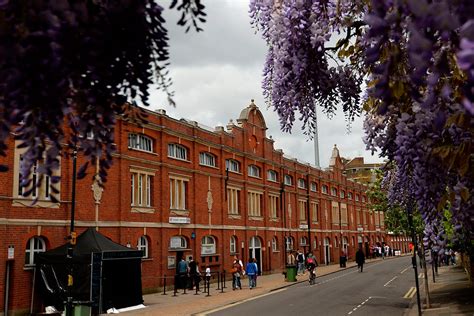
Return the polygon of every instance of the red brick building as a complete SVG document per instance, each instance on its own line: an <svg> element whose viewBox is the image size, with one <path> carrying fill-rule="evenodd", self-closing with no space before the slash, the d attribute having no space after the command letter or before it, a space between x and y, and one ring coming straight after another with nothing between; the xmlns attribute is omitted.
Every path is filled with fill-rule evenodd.
<svg viewBox="0 0 474 316"><path fill-rule="evenodd" d="M286 157L282 150L274 149L274 141L266 136L266 125L262 114L253 102L240 113L236 122L211 130L195 122L171 118L162 110L155 112L149 111L148 124L141 126L118 119L115 136L117 149L104 191L88 177L77 182L75 223L79 234L88 227L94 227L116 242L144 250L142 269L142 281L145 292L160 287L162 275L173 275L178 257L192 255L202 266L209 265L213 271L229 269L234 254L239 254L244 262L251 257L256 257L262 273L279 271L284 267L288 249L312 251L321 264L337 262L343 248L351 260L359 244L368 246L386 239L383 222L383 214L369 212L365 192L366 186L348 180L343 174L343 166L337 148L333 149L330 170L323 171L300 161ZM0 260L0 296L4 298L7 254L14 249L8 305L11 310L27 312L31 304L34 254L62 245L69 233L71 198L72 162L70 157L61 157L58 203L51 202L46 178L34 194L39 198L38 203L31 205L31 198L22 197L18 182L18 169L21 153L11 138L7 157L0 157L0 162L10 166L9 171L0 175ZM0 310L4 311L5 301L1 299Z"/></svg>

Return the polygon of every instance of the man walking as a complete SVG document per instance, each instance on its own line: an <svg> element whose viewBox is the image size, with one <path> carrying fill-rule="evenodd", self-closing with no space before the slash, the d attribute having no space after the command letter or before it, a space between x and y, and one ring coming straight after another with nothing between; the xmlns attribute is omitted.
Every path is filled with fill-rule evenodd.
<svg viewBox="0 0 474 316"><path fill-rule="evenodd" d="M305 269L305 257L303 253L300 248L297 255L298 271L298 275L303 274Z"/></svg>
<svg viewBox="0 0 474 316"><path fill-rule="evenodd" d="M183 288L184 289L187 285L187 278L189 270L189 266L187 261L186 261L184 256L182 256L182 257L178 264L177 269L179 281L178 284L180 285L179 288Z"/></svg>
<svg viewBox="0 0 474 316"><path fill-rule="evenodd" d="M363 272L363 265L365 262L365 256L361 248L360 247L356 253L356 262L358 266L358 270L361 272Z"/></svg>

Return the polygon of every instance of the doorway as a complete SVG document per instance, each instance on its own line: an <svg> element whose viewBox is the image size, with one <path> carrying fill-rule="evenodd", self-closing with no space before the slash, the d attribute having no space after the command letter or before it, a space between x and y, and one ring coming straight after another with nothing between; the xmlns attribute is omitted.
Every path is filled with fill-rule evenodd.
<svg viewBox="0 0 474 316"><path fill-rule="evenodd" d="M327 236L324 240L324 252L325 264L328 265L329 265L330 261L330 241L328 237Z"/></svg>
<svg viewBox="0 0 474 316"><path fill-rule="evenodd" d="M262 269L262 258L261 239L255 236L250 239L249 248L249 259L251 258L255 258L257 262L258 270L258 274L261 275Z"/></svg>

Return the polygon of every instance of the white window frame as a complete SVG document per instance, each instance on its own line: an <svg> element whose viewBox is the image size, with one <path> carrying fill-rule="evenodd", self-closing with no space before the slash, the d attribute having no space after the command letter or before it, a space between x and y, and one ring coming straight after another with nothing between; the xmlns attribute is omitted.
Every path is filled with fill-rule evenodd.
<svg viewBox="0 0 474 316"><path fill-rule="evenodd" d="M331 187L331 196L337 196L337 190L338 192L337 188Z"/></svg>
<svg viewBox="0 0 474 316"><path fill-rule="evenodd" d="M36 262L35 261L36 254L47 251L46 250L46 244L43 238L39 236L33 236L28 240L27 245L25 251L25 266L35 266Z"/></svg>
<svg viewBox="0 0 474 316"><path fill-rule="evenodd" d="M352 200L353 196L351 192L348 192L347 195L349 200Z"/></svg>
<svg viewBox="0 0 474 316"><path fill-rule="evenodd" d="M231 187L227 187L227 196L228 214L237 215L241 214L240 213L240 189Z"/></svg>
<svg viewBox="0 0 474 316"><path fill-rule="evenodd" d="M153 152L153 140L152 138L142 134L133 133L129 133L128 136L128 148L131 149L138 150L146 152Z"/></svg>
<svg viewBox="0 0 474 316"><path fill-rule="evenodd" d="M230 252L231 254L235 254L237 251L236 252L237 246L236 248L237 243L237 239L236 236L232 235L230 238Z"/></svg>
<svg viewBox="0 0 474 316"><path fill-rule="evenodd" d="M301 236L300 239L300 246L305 246L309 245L307 243L307 237L305 236Z"/></svg>
<svg viewBox="0 0 474 316"><path fill-rule="evenodd" d="M317 183L315 182L311 182L311 191L313 192L317 192Z"/></svg>
<svg viewBox="0 0 474 316"><path fill-rule="evenodd" d="M312 219L313 222L319 222L319 204L317 202L313 201L311 201L310 204Z"/></svg>
<svg viewBox="0 0 474 316"><path fill-rule="evenodd" d="M260 168L258 166L254 165L249 165L248 168L248 175L251 177L260 178Z"/></svg>
<svg viewBox="0 0 474 316"><path fill-rule="evenodd" d="M293 237L289 236L288 236L286 237L285 238L285 248L287 251L291 251L294 250L294 242Z"/></svg>
<svg viewBox="0 0 474 316"><path fill-rule="evenodd" d="M202 237L201 242L201 255L211 255L216 254L216 241L214 237L210 235L205 235L207 236Z"/></svg>
<svg viewBox="0 0 474 316"><path fill-rule="evenodd" d="M200 152L199 157L199 164L203 166L216 167L216 156L208 152Z"/></svg>
<svg viewBox="0 0 474 316"><path fill-rule="evenodd" d="M177 177L170 177L170 209L179 210L186 210L187 204L187 185L188 179Z"/></svg>
<svg viewBox="0 0 474 316"><path fill-rule="evenodd" d="M292 181L293 179L291 175L286 174L285 176L284 174L284 184L288 186L292 186L293 185Z"/></svg>
<svg viewBox="0 0 474 316"><path fill-rule="evenodd" d="M184 146L180 144L174 143L169 143L168 146L168 157L171 158L186 161L188 161L187 156L188 158L188 149Z"/></svg>
<svg viewBox="0 0 474 316"><path fill-rule="evenodd" d="M305 179L301 178L299 178L298 181L298 188L305 189L306 189L306 183Z"/></svg>
<svg viewBox="0 0 474 316"><path fill-rule="evenodd" d="M236 173L240 173L240 162L234 159L227 159L225 163L226 163L226 170Z"/></svg>
<svg viewBox="0 0 474 316"><path fill-rule="evenodd" d="M149 246L148 239L146 235L142 235L138 240L137 244L137 248L138 250L143 252L142 258L148 258L149 256Z"/></svg>
<svg viewBox="0 0 474 316"><path fill-rule="evenodd" d="M355 201L359 201L359 196L357 193L355 196Z"/></svg>
<svg viewBox="0 0 474 316"><path fill-rule="evenodd" d="M274 170L268 170L267 173L267 180L272 182L276 182L278 181L277 172Z"/></svg>
<svg viewBox="0 0 474 316"><path fill-rule="evenodd" d="M131 207L152 207L152 194L153 174L148 173L137 170L131 170L130 174L131 184Z"/></svg>
<svg viewBox="0 0 474 316"><path fill-rule="evenodd" d="M322 185L321 188L321 192L324 194L328 194L328 186L326 185Z"/></svg>
<svg viewBox="0 0 474 316"><path fill-rule="evenodd" d="M187 239L182 236L172 236L170 239L169 248L172 249L186 249L187 247ZM174 242L172 241L177 241L179 238L181 246L179 247L171 247Z"/></svg>
<svg viewBox="0 0 474 316"><path fill-rule="evenodd" d="M270 218L276 219L277 218L278 218L279 197L278 195L274 194L269 194L268 197L268 207L270 212Z"/></svg>
<svg viewBox="0 0 474 316"><path fill-rule="evenodd" d="M307 201L305 200L298 200L299 219L301 221L307 221L307 210L306 212Z"/></svg>
<svg viewBox="0 0 474 316"><path fill-rule="evenodd" d="M260 217L262 213L262 202L263 194L262 192L248 191L247 198L248 214L249 216Z"/></svg>
<svg viewBox="0 0 474 316"><path fill-rule="evenodd" d="M272 239L272 252L278 252L278 241L276 237L274 236Z"/></svg>
<svg viewBox="0 0 474 316"><path fill-rule="evenodd" d="M340 198L345 198L345 191L344 190L340 190Z"/></svg>

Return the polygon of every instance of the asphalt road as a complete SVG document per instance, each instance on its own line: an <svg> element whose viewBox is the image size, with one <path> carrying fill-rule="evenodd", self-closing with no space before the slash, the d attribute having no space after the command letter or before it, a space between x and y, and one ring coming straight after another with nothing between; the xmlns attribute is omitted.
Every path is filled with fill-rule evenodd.
<svg viewBox="0 0 474 316"><path fill-rule="evenodd" d="M402 315L409 306L409 303L415 292L409 290L414 286L414 274L410 257L393 258L365 265L363 274L354 268L317 278L317 282L314 286L306 282L292 286L250 299L206 313L208 315L260 315L295 315L299 316L314 315Z"/></svg>

